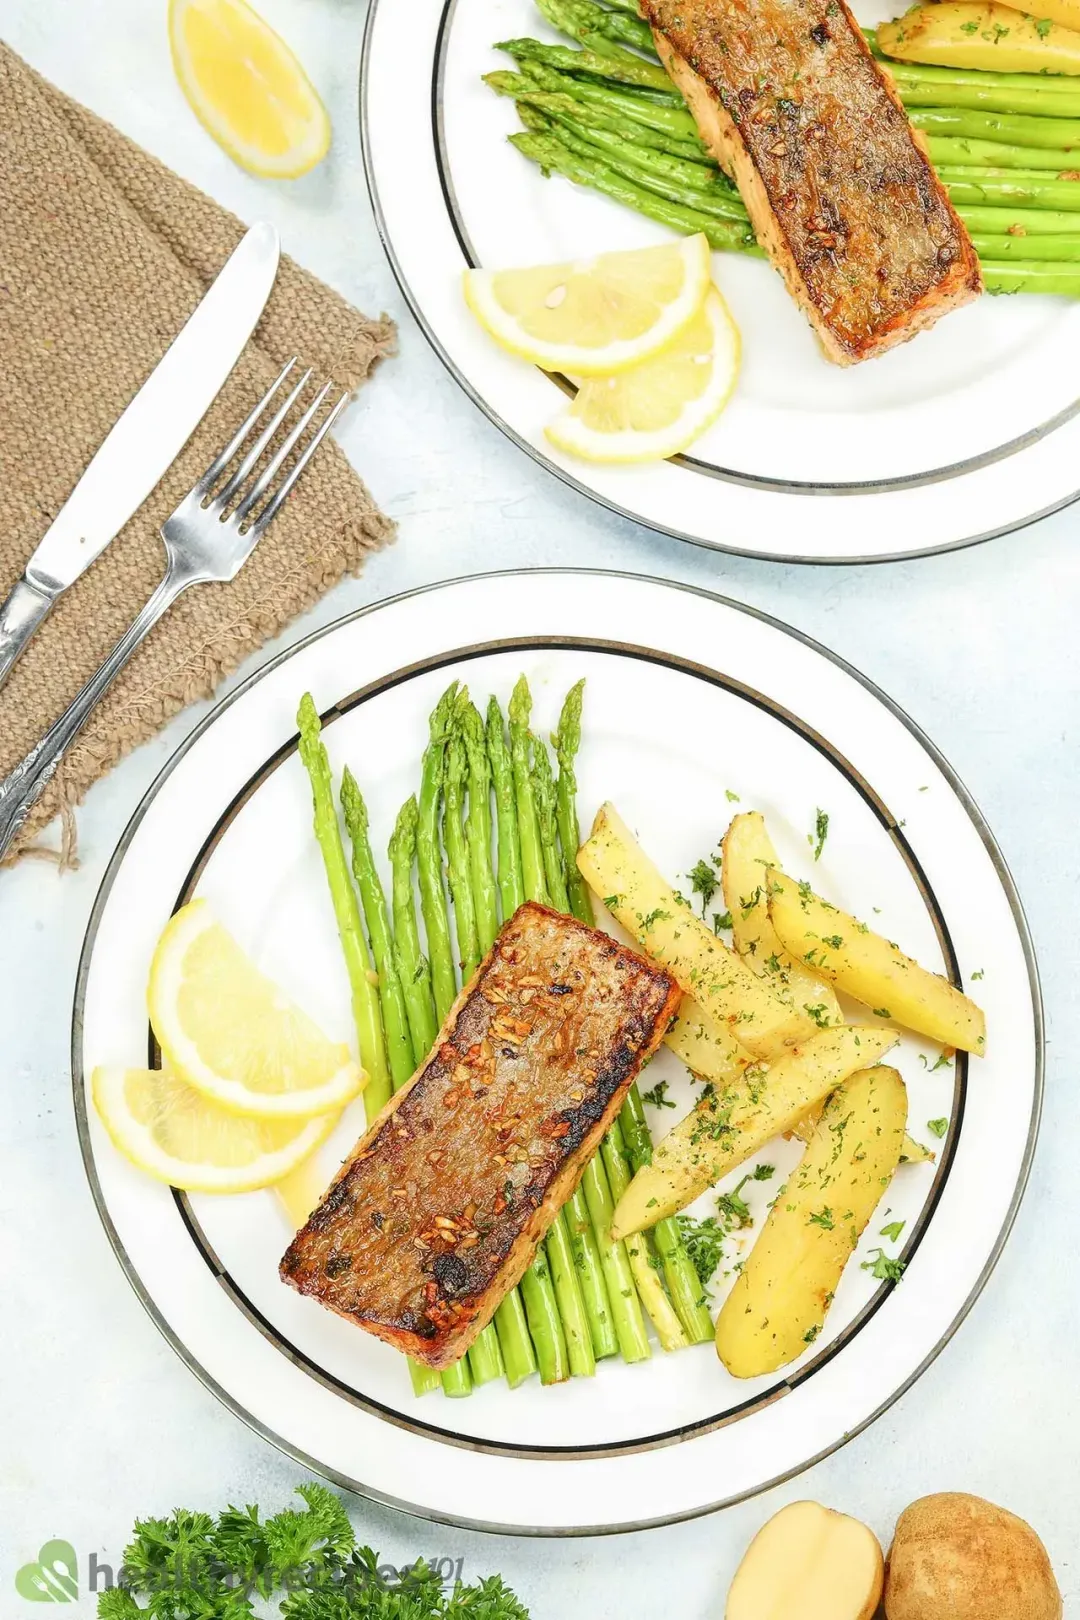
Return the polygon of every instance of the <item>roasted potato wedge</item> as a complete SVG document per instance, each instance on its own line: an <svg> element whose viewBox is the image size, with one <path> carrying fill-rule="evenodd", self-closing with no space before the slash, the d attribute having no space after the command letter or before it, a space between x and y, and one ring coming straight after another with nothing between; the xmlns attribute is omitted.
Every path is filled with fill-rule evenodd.
<svg viewBox="0 0 1080 1620"><path fill-rule="evenodd" d="M934 1152L905 1133L900 1156L900 1164L936 1163L936 1156ZM824 1105L809 1111L792 1129L789 1135L804 1142L809 1143L820 1120Z"/></svg>
<svg viewBox="0 0 1080 1620"><path fill-rule="evenodd" d="M1000 3L979 4L964 0L946 0L942 3L916 5L898 20L880 24L877 30L877 44L886 57L918 63L1010 73L1080 74L1080 19L1073 20L1078 8L1063 0L1036 7L1035 15L1026 15Z"/></svg>
<svg viewBox="0 0 1080 1620"><path fill-rule="evenodd" d="M778 1134L790 1130L805 1113L826 1098L850 1074L883 1056L896 1042L896 1036L887 1029L848 1026L822 1031L783 1053L771 1064L758 1063L738 1080L723 1088L712 1088L655 1148L652 1163L639 1170L618 1202L611 1229L613 1238L623 1238L679 1211Z"/></svg>
<svg viewBox="0 0 1080 1620"><path fill-rule="evenodd" d="M812 1021L778 998L679 897L642 849L611 803L598 811L590 836L578 852L577 863L590 888L653 960L670 971L686 995L692 996L717 1022L727 1025L753 1057L762 1058L813 1029Z"/></svg>
<svg viewBox="0 0 1080 1620"><path fill-rule="evenodd" d="M727 1025L718 1022L690 997L683 1000L678 1017L665 1038L667 1044L697 1076L719 1086L725 1086L738 1079L756 1060L738 1041Z"/></svg>
<svg viewBox="0 0 1080 1620"><path fill-rule="evenodd" d="M721 881L725 904L732 920L732 932L735 949L756 975L766 981L782 999L789 1000L820 1028L844 1022L834 990L786 953L768 915L767 872L779 865L764 819L758 811L735 815L722 842Z"/></svg>
<svg viewBox="0 0 1080 1620"><path fill-rule="evenodd" d="M817 896L807 883L798 883L776 868L771 871L768 884L769 917L786 951L881 1016L949 1046L981 1055L985 1048L985 1018L982 1009L940 975L930 972L868 926Z"/></svg>
<svg viewBox="0 0 1080 1620"><path fill-rule="evenodd" d="M907 1093L898 1071L880 1064L851 1075L829 1099L803 1157L778 1197L717 1320L716 1345L718 1355L734 1377L749 1378L773 1372L794 1361L819 1335L844 1269L898 1167L906 1130Z"/></svg>

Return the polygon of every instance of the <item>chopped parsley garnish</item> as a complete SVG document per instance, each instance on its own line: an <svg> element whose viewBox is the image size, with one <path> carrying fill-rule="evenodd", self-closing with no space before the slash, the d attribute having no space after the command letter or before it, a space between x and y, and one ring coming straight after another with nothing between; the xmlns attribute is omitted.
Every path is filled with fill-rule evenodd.
<svg viewBox="0 0 1080 1620"><path fill-rule="evenodd" d="M726 1234L715 1216L699 1220L681 1213L677 1218L678 1228L685 1248L703 1287L708 1285L717 1270L723 1255L723 1246Z"/></svg>
<svg viewBox="0 0 1080 1620"><path fill-rule="evenodd" d="M898 1241L906 1225L906 1221L895 1221L882 1228L879 1235L890 1241L894 1242Z"/></svg>
<svg viewBox="0 0 1080 1620"><path fill-rule="evenodd" d="M691 884L692 893L701 897L701 914L704 919L707 908L717 891L719 884L714 864L708 859L700 859L688 874Z"/></svg>
<svg viewBox="0 0 1080 1620"><path fill-rule="evenodd" d="M1051 20L1047 18L1035 19L1036 32L1041 39L1046 39L1051 30L1053 25Z"/></svg>
<svg viewBox="0 0 1080 1620"><path fill-rule="evenodd" d="M892 1015L889 1009L883 1007L872 1009L874 1015L886 1019L890 1019Z"/></svg>
<svg viewBox="0 0 1080 1620"><path fill-rule="evenodd" d="M924 1068L929 1072L936 1072L938 1069L951 1066L952 1059L947 1054L943 1052L932 1065L925 1054L921 1053L919 1055L920 1060Z"/></svg>
<svg viewBox="0 0 1080 1620"><path fill-rule="evenodd" d="M808 1345L813 1344L819 1335L821 1330L820 1324L814 1324L807 1332L804 1336L803 1342Z"/></svg>
<svg viewBox="0 0 1080 1620"><path fill-rule="evenodd" d="M830 814L818 807L815 813L815 822L814 831L807 835L807 840L813 851L813 858L815 862L819 861L828 835Z"/></svg>
<svg viewBox="0 0 1080 1620"><path fill-rule="evenodd" d="M984 979L984 970L980 969L972 972L971 977L972 981Z"/></svg>
<svg viewBox="0 0 1080 1620"><path fill-rule="evenodd" d="M814 1224L829 1232L835 1228L835 1222L831 1208L826 1207L821 1210L810 1215L808 1224Z"/></svg>
<svg viewBox="0 0 1080 1620"><path fill-rule="evenodd" d="M658 907L644 917L642 925L646 931L654 927L656 923L665 920L670 920L670 913L662 907Z"/></svg>
<svg viewBox="0 0 1080 1620"><path fill-rule="evenodd" d="M730 930L733 925L732 917L730 911L726 911L722 913L714 913L712 919L713 933L718 934L723 930Z"/></svg>
<svg viewBox="0 0 1080 1620"><path fill-rule="evenodd" d="M658 1109L663 1108L675 1109L676 1104L667 1098L668 1082L664 1080L660 1080L650 1089L642 1093L643 1101Z"/></svg>
<svg viewBox="0 0 1080 1620"><path fill-rule="evenodd" d="M728 802L740 802L740 796L731 789L725 789L725 796Z"/></svg>
<svg viewBox="0 0 1080 1620"><path fill-rule="evenodd" d="M943 1117L927 1121L927 1127L936 1137L940 1139L944 1138L948 1130L949 1121L947 1117Z"/></svg>
<svg viewBox="0 0 1080 1620"><path fill-rule="evenodd" d="M868 1271L876 1280L899 1283L906 1269L906 1262L888 1257L880 1247L872 1255L870 1260L862 1263L861 1269Z"/></svg>

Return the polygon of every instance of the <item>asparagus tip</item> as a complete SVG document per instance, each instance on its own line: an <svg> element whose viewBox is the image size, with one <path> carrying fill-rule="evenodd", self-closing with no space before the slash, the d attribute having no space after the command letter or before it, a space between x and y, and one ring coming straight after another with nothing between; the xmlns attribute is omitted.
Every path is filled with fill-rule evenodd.
<svg viewBox="0 0 1080 1620"><path fill-rule="evenodd" d="M521 673L515 685L508 708L508 713L511 724L528 728L530 721L532 705L532 697L526 676Z"/></svg>
<svg viewBox="0 0 1080 1620"><path fill-rule="evenodd" d="M366 804L358 784L350 768L346 765L343 770L340 798L350 830L355 835L357 831L366 832L368 827L368 814Z"/></svg>

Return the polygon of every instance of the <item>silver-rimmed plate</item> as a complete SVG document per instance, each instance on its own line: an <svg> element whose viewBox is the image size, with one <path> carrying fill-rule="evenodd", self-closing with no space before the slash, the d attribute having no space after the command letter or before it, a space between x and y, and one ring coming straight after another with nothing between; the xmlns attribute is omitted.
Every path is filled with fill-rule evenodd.
<svg viewBox="0 0 1080 1620"><path fill-rule="evenodd" d="M512 439L561 478L613 509L681 538L754 556L821 562L882 560L949 549L1018 527L1076 498L1080 437L1075 376L1080 354L1080 305L1064 300L1030 296L981 299L883 358L845 370L828 364L776 274L763 262L716 254L715 271L743 333L744 370L734 399L716 426L683 458L642 468L597 467L565 456L547 441L543 429L565 402L553 379L498 350L464 306L460 278L465 267L551 261L664 240L664 229L560 178L547 180L505 140L517 123L512 106L481 83L481 74L511 64L492 44L518 34L556 39L530 0L425 0L406 8L372 0L365 32L361 86L362 139L368 180L381 235L400 285L427 336L464 389ZM879 0L863 0L866 22L887 13Z"/></svg>
<svg viewBox="0 0 1080 1620"><path fill-rule="evenodd" d="M709 594L620 575L556 571L463 580L392 600L340 622L274 660L214 711L164 770L123 837L94 908L80 970L72 1041L76 1112L93 1193L120 1260L155 1321L195 1372L253 1427L310 1465L368 1495L437 1519L520 1533L598 1533L687 1518L768 1487L837 1447L896 1399L949 1339L981 1288L1009 1231L1031 1163L1041 1098L1041 1015L1034 962L1018 900L987 828L943 759L885 696L829 653L776 622ZM878 912L884 931L976 993L988 1011L988 1057L941 1066L928 1044L905 1038L896 1060L910 1088L912 1132L938 1149L937 1164L904 1168L889 1190L889 1222L905 1222L899 1245L883 1240L875 1220L844 1280L823 1336L782 1376L737 1383L706 1346L632 1366L604 1361L593 1378L550 1389L488 1385L466 1400L415 1399L399 1356L280 1284L275 1267L290 1233L273 1194L186 1198L136 1172L113 1148L88 1103L87 1081L97 1063L146 1063L146 970L160 929L179 902L204 895L245 947L333 1033L349 1037L348 993L310 823L309 791L293 747L297 697L313 691L336 767L349 760L367 792L377 849L414 782L429 709L450 677L505 696L522 669L534 687L538 728L553 724L564 689L584 675L588 700L579 775L583 815L610 796L666 870L680 875L717 842L737 800L765 811L784 860L844 905ZM881 1246L907 1261L901 1284L881 1283L859 1263ZM326 1177L362 1128L355 1107L324 1154ZM828 844L815 866L806 841L820 807L830 813ZM680 1104L689 1094L674 1058L656 1060ZM797 1150L779 1142L767 1154L781 1175ZM943 1142L927 1134L928 1120L952 1120Z"/></svg>

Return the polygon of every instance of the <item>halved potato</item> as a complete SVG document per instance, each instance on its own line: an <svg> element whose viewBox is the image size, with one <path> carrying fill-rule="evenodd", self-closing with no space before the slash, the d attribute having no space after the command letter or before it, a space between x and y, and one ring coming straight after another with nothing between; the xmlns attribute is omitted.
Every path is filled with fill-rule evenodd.
<svg viewBox="0 0 1080 1620"><path fill-rule="evenodd" d="M731 1032L728 1025L720 1023L691 998L685 997L681 1006L678 1017L665 1037L666 1043L696 1075L716 1085L725 1086L738 1079L756 1061Z"/></svg>
<svg viewBox="0 0 1080 1620"><path fill-rule="evenodd" d="M877 1610L884 1584L884 1559L875 1534L859 1521L807 1500L783 1508L758 1532L738 1569L728 1597L724 1620L870 1620Z"/></svg>
<svg viewBox="0 0 1080 1620"><path fill-rule="evenodd" d="M818 1337L844 1270L862 1234L885 1193L900 1160L907 1120L907 1093L898 1071L880 1064L852 1075L830 1096L803 1157L777 1199L716 1322L717 1355L734 1377L749 1378L771 1373L793 1361Z"/></svg>
<svg viewBox="0 0 1080 1620"><path fill-rule="evenodd" d="M723 840L721 878L725 904L731 917L734 947L759 978L765 979L782 999L788 1000L820 1027L844 1022L834 990L787 954L774 929L768 911L768 872L779 864L761 813L748 811L734 817Z"/></svg>
<svg viewBox="0 0 1080 1620"><path fill-rule="evenodd" d="M849 914L818 897L807 883L799 883L774 867L768 882L769 915L780 941L792 955L878 1014L944 1044L981 1055L985 1048L985 1016L979 1007L944 978L922 967L892 943Z"/></svg>
<svg viewBox="0 0 1080 1620"><path fill-rule="evenodd" d="M771 1064L761 1063L746 1071L741 1079L723 1088L710 1088L691 1112L656 1146L651 1163L639 1170L617 1204L611 1229L613 1238L623 1238L679 1211L781 1132L790 1131L801 1116L824 1099L850 1074L877 1060L897 1042L890 1030L853 1026L824 1030L785 1052Z"/></svg>
<svg viewBox="0 0 1080 1620"><path fill-rule="evenodd" d="M725 1024L754 1057L764 1057L813 1028L812 1021L778 998L691 910L652 863L612 805L605 803L597 813L590 836L578 852L577 864L591 889L652 959L669 970L686 995L693 997L717 1022Z"/></svg>

